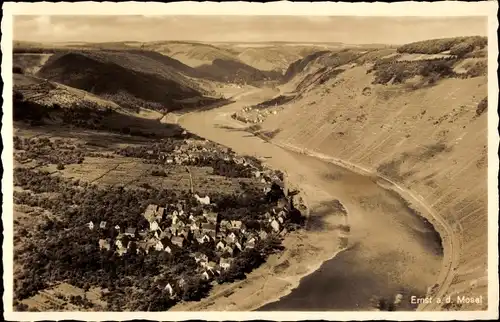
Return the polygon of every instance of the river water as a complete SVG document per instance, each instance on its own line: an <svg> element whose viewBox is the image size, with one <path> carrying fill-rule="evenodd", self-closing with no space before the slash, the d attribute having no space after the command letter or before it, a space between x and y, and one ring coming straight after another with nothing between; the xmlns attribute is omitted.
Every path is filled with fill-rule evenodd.
<svg viewBox="0 0 500 322"><path fill-rule="evenodd" d="M298 310L302 311L335 310L365 310L373 308L371 300L374 296L387 298L393 301L396 294L401 293L404 297L398 310L414 310L417 306L410 303L411 296L423 297L428 287L432 286L438 275L442 257L441 241L438 234L431 225L408 207L399 196L378 186L373 179L362 176L328 163L297 154L292 155L314 166L323 176L325 183L323 187L348 205L351 234L349 240L352 247L324 263L318 270L302 279L298 287L276 302L270 303L258 309L260 311Z"/></svg>

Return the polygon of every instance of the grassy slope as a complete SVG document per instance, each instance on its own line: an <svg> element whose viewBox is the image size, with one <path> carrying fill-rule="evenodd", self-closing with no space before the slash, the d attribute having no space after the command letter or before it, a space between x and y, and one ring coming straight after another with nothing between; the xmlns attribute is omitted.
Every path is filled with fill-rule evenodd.
<svg viewBox="0 0 500 322"><path fill-rule="evenodd" d="M365 57L356 61L369 64L355 66L321 84L310 80L313 86L302 86L301 98L289 105L277 115L269 117L263 125L263 129L269 131L280 129L276 136L276 140L323 153L336 158L377 171L421 196L432 209L444 218L460 238L458 267L450 289L450 294L483 295L483 304L487 288L487 233L487 112L478 116L476 112L478 105L487 95L487 77L441 79L434 86L425 86L416 90L408 88L412 78L404 84L373 85L374 75L368 72L372 65ZM468 307L464 305L462 309L478 309L477 305L473 304Z"/></svg>

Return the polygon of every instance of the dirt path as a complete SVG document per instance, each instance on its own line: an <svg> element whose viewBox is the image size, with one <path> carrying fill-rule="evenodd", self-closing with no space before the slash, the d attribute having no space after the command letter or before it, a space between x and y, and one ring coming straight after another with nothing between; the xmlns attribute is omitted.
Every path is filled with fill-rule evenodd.
<svg viewBox="0 0 500 322"><path fill-rule="evenodd" d="M244 125L229 116L243 107L257 103L277 95L274 91L260 92L252 91L251 96L239 96L237 102L217 109L190 113L174 118L186 129L205 138L232 148L237 153L255 156L262 159L270 167L283 170L290 181L302 191L312 212L306 232L291 234L284 241L287 252L273 259L249 275L248 279L230 286L216 286L211 296L197 303L180 303L173 310L254 310L287 294L281 301L271 304L272 310L356 310L369 308L369 300L372 295L393 296L399 292L407 292L408 296L415 295L423 296L429 286L435 284L441 263L441 256L434 252L435 245L430 245L427 239L429 231L395 195L379 186L372 177L358 174L341 167L314 158L301 155L264 141L244 131ZM347 251L341 262L329 266L324 262L332 258L338 251L338 226L344 223L344 218L336 211L333 202L336 198L340 200L348 212L351 226L350 244L357 246L355 251ZM300 280L321 267L326 273L313 274L302 282L300 287L290 293L291 289L297 287ZM336 286L348 280L351 285ZM279 271L275 267L285 267Z"/></svg>

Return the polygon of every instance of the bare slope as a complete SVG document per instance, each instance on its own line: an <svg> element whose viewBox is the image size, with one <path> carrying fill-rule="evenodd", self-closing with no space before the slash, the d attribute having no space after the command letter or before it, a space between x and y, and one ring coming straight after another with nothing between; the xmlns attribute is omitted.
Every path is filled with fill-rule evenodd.
<svg viewBox="0 0 500 322"><path fill-rule="evenodd" d="M452 59L412 62L395 62L399 55L392 55L391 59L376 58L376 64L362 56L344 65L316 66L325 69L314 77L310 76L296 91L301 94L297 99L285 104L277 115L271 114L262 125L264 131L275 133L275 141L324 154L375 172L408 189L444 221L437 220L438 229L443 234L446 258L441 277L434 289L436 295L483 296L483 304L447 304L442 309L458 308L474 310L485 308L487 300L487 123L487 83L485 60L477 61L457 75L456 67L465 65L462 57L478 56L477 52L485 49L478 45ZM338 68L343 70L326 77L320 77ZM406 54L411 45L399 49L400 54ZM428 54L437 54L433 49Z"/></svg>

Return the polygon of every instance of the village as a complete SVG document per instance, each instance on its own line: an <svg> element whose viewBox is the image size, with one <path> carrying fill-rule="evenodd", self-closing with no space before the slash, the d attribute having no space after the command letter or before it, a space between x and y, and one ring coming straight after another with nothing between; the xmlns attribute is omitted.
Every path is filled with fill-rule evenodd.
<svg viewBox="0 0 500 322"><path fill-rule="evenodd" d="M194 197L203 209L201 213L197 215L180 202L163 206L154 204L148 205L142 216L149 222L149 228L141 229L134 227L123 227L104 221L98 223L89 222L87 227L91 230L103 230L101 236L105 236L105 230L111 228L116 231L116 238L101 238L98 242L99 250L114 251L120 256L126 253L141 253L145 255L155 252L164 252L172 257L175 252L191 246L195 248L212 247L214 256L209 256L202 251L192 252L188 255L193 257L197 264L197 273L201 280L210 282L230 268L234 260L238 255L246 250L253 249L258 241L263 241L273 235L282 236L287 233L287 223L293 218L293 204L290 199L283 195L278 197L273 207L258 218L263 218L259 222L259 229L247 227L243 220L226 220L211 210L210 196L199 197L196 193ZM185 280L181 277L174 281L167 282L164 288L173 300L177 295L175 290L181 289ZM274 184L274 191L282 189ZM268 188L268 195L272 190Z"/></svg>

